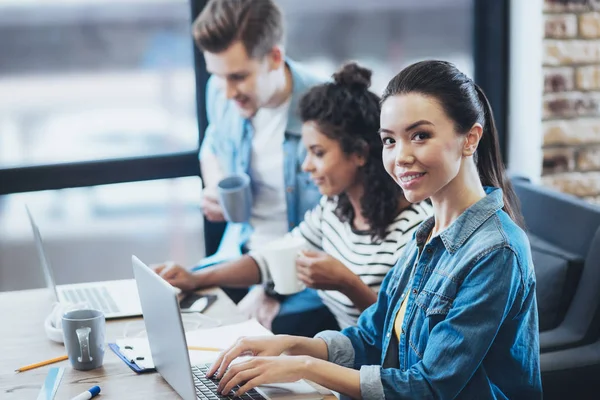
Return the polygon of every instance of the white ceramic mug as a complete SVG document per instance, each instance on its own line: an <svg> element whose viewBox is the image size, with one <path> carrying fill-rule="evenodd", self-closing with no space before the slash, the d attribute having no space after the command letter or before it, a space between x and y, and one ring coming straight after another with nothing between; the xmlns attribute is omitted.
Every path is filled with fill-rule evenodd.
<svg viewBox="0 0 600 400"><path fill-rule="evenodd" d="M287 236L283 238L270 243L264 248L261 252L266 261L275 286L274 289L278 294L287 295L299 292L305 289L305 285L298 279L297 275L296 260L300 251L307 248L307 243L305 239L298 237Z"/></svg>

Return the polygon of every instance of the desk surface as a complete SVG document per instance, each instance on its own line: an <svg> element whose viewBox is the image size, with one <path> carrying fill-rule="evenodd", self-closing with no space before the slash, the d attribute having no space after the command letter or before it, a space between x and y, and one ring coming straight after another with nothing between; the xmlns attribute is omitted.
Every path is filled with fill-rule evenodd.
<svg viewBox="0 0 600 400"><path fill-rule="evenodd" d="M78 371L71 368L68 360L20 373L13 372L19 367L66 354L64 345L50 341L46 336L43 327L43 322L51 309L52 296L47 289L30 290L0 293L0 399L35 399L43 383L49 368L58 366L65 367L65 372L56 396L57 400L68 399L96 385L101 387L102 398L111 399L168 399L176 397L175 393L158 373L150 373L137 375L107 347L103 367L90 371ZM239 311L233 302L219 289L212 289L205 292L211 292L219 295L219 300L206 311L206 315L219 319L225 324L240 322L246 319ZM141 318L124 319L107 321L106 330L107 341L112 342L123 335L125 323ZM326 399L336 399L332 394Z"/></svg>

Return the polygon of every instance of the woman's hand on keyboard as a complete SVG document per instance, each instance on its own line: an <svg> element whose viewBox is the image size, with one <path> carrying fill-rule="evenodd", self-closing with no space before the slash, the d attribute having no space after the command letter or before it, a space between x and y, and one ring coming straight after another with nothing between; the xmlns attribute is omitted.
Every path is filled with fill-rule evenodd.
<svg viewBox="0 0 600 400"><path fill-rule="evenodd" d="M229 366L236 358L243 356L278 356L285 352L294 345L294 337L286 335L277 335L275 336L247 337L243 337L237 340L233 346L223 351L212 365L207 374L207 377L213 377L217 371L216 379L221 379Z"/></svg>
<svg viewBox="0 0 600 400"><path fill-rule="evenodd" d="M307 370L310 366L311 357L307 356L282 356L274 357L254 357L236 364L230 367L220 381L218 387L218 391L223 395L228 395L238 384L240 387L235 394L237 398L251 389L264 384L284 383L295 382L305 377Z"/></svg>

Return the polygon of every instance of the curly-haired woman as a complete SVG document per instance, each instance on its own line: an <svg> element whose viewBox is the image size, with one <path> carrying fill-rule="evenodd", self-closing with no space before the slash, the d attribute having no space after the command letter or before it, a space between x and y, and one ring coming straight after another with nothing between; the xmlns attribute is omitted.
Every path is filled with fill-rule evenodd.
<svg viewBox="0 0 600 400"><path fill-rule="evenodd" d="M299 111L302 122L302 141L308 152L302 167L309 173L323 196L319 204L305 215L303 222L287 235L303 237L312 249L301 253L297 260L298 276L307 287L316 289L326 307L327 316L320 312L311 312L311 318L283 317L293 315L295 295L275 300L280 317L276 318L270 327L274 332L311 336L325 328L343 328L355 325L361 312L376 302L379 289L384 278L397 261L404 246L411 238L416 227L433 213L432 207L426 202L411 204L404 198L402 191L387 174L381 161L382 143L377 134L380 126L380 98L369 90L371 71L351 62L333 75L333 81L315 86L304 95L299 104ZM185 290L214 286L245 287L270 280L268 265L260 250L256 250L238 259L192 273L179 266L170 269L162 275L171 284Z"/></svg>

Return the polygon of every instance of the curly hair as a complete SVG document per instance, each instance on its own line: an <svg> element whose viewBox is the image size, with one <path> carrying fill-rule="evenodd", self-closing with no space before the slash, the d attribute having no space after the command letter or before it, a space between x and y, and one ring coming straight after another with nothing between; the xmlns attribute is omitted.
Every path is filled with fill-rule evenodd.
<svg viewBox="0 0 600 400"><path fill-rule="evenodd" d="M370 228L368 232L375 239L382 239L386 237L388 227L399 213L402 190L390 177L385 170L381 159L382 145L378 132L380 125L380 97L369 90L372 71L350 62L333 75L333 82L328 82L311 88L300 100L299 109L300 118L304 122L310 121L315 123L324 135L339 142L342 150L346 155L359 154L364 156L367 161L361 169L361 174L364 191L360 202L362 215L367 219ZM338 195L338 203L335 211L338 218L343 221L353 221L355 216L354 210L346 193Z"/></svg>

